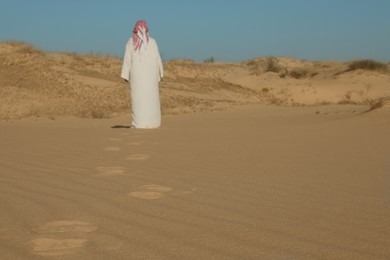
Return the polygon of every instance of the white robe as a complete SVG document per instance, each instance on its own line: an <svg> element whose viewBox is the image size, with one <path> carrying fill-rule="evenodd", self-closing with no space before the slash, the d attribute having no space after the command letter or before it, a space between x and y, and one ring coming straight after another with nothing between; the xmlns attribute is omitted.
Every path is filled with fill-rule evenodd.
<svg viewBox="0 0 390 260"><path fill-rule="evenodd" d="M159 91L159 82L163 76L163 67L158 47L156 42L153 38L149 37L148 45L141 51L134 51L132 38L130 38L126 45L126 49L124 57L121 75L122 78L128 80L130 83L130 91L132 103L132 126L136 128L158 128L161 124L161 113Z"/></svg>

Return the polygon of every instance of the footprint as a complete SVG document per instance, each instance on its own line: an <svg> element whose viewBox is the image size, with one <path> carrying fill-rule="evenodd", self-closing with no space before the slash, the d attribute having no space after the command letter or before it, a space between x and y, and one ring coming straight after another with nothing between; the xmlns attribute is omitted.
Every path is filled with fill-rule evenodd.
<svg viewBox="0 0 390 260"><path fill-rule="evenodd" d="M29 242L29 246L33 254L41 256L58 256L76 253L79 249L85 246L88 240L84 238L80 238L81 235L92 232L98 229L95 225L82 221L63 220L61 221L56 221L48 223L39 227L34 230L36 234L45 235L49 235L50 238L45 237L35 238ZM69 236L69 234L77 237L75 238L62 238L63 235ZM52 238L57 236L59 238Z"/></svg>
<svg viewBox="0 0 390 260"><path fill-rule="evenodd" d="M135 192L130 192L128 195L135 198L147 200L152 200L161 198L165 195L163 194L158 192L148 191L133 191Z"/></svg>
<svg viewBox="0 0 390 260"><path fill-rule="evenodd" d="M144 154L135 154L134 155L130 155L125 159L127 160L131 160L129 161L136 160L145 160L149 158L151 156Z"/></svg>
<svg viewBox="0 0 390 260"><path fill-rule="evenodd" d="M57 239L43 238L39 238L31 241L30 242L31 249L33 254L41 256L58 256L76 253L80 248L84 247L87 241L86 239Z"/></svg>
<svg viewBox="0 0 390 260"><path fill-rule="evenodd" d="M143 137L143 136L138 134L136 135L129 135L125 138L128 139L139 139Z"/></svg>
<svg viewBox="0 0 390 260"><path fill-rule="evenodd" d="M128 138L139 138L144 134L141 132L137 132L136 134L134 133L123 133L122 135L127 137Z"/></svg>
<svg viewBox="0 0 390 260"><path fill-rule="evenodd" d="M170 187L159 185L151 184L153 185L145 185L138 188L139 189L152 191L159 192L168 192L174 190L172 189L174 188Z"/></svg>
<svg viewBox="0 0 390 260"><path fill-rule="evenodd" d="M118 142L123 140L120 138L112 138L108 139L111 141Z"/></svg>
<svg viewBox="0 0 390 260"><path fill-rule="evenodd" d="M191 188L190 190L178 192L173 195L180 195L191 194L197 191L199 189L195 188Z"/></svg>
<svg viewBox="0 0 390 260"><path fill-rule="evenodd" d="M169 192L173 190L173 188L165 186L157 185L146 185L139 187L136 191L128 193L129 196L140 199L148 200L152 200L161 198L165 196L165 193Z"/></svg>
<svg viewBox="0 0 390 260"><path fill-rule="evenodd" d="M126 145L128 145L133 146L140 145L143 143L141 142L131 142Z"/></svg>
<svg viewBox="0 0 390 260"><path fill-rule="evenodd" d="M46 234L65 233L87 233L95 231L98 227L87 222L79 221L70 221L64 220L62 221L56 221L48 223L34 230L36 232L40 234Z"/></svg>
<svg viewBox="0 0 390 260"><path fill-rule="evenodd" d="M99 175L107 176L116 175L124 175L125 173L126 168L122 167L97 167L97 171L99 172Z"/></svg>
<svg viewBox="0 0 390 260"><path fill-rule="evenodd" d="M120 147L116 146L112 146L104 148L105 151L120 151Z"/></svg>

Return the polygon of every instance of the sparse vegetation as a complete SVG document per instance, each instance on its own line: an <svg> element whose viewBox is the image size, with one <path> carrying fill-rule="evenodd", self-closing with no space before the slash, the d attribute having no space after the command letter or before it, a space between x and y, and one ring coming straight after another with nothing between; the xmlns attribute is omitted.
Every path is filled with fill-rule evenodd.
<svg viewBox="0 0 390 260"><path fill-rule="evenodd" d="M289 75L292 77L296 79L299 79L305 77L307 74L307 70L301 69L295 69L291 71L290 70Z"/></svg>
<svg viewBox="0 0 390 260"><path fill-rule="evenodd" d="M250 60L244 63L243 64L248 67L251 72L251 75L254 75L259 76L262 72L263 74L262 62L256 59L252 59L254 60Z"/></svg>
<svg viewBox="0 0 390 260"><path fill-rule="evenodd" d="M274 56L269 56L266 60L266 72L272 72L279 73L281 69L278 64L278 62L277 58L273 57Z"/></svg>
<svg viewBox="0 0 390 260"><path fill-rule="evenodd" d="M288 72L288 74L291 78L292 77L296 79L299 79L307 77L311 77L316 75L319 73L314 72L307 68L297 68Z"/></svg>
<svg viewBox="0 0 390 260"><path fill-rule="evenodd" d="M383 97L378 99L372 100L370 102L370 108L367 112L384 107L386 105L390 104L390 97Z"/></svg>
<svg viewBox="0 0 390 260"><path fill-rule="evenodd" d="M269 89L267 88L262 88L261 92L265 94L269 92Z"/></svg>
<svg viewBox="0 0 390 260"><path fill-rule="evenodd" d="M352 93L353 92L349 91L346 93L345 94L342 100L339 101L338 104L351 104L355 105L357 103L354 101L352 101Z"/></svg>
<svg viewBox="0 0 390 260"><path fill-rule="evenodd" d="M356 60L358 61L354 61L349 64L349 71L358 70L358 69L376 71L386 71L388 66L387 65L387 64L373 60Z"/></svg>
<svg viewBox="0 0 390 260"><path fill-rule="evenodd" d="M31 44L25 42L19 41L9 41L4 43L14 47L17 51L17 52L25 54L43 54L45 53Z"/></svg>
<svg viewBox="0 0 390 260"><path fill-rule="evenodd" d="M210 57L206 59L203 61L206 63L214 63L215 62L215 58L214 57Z"/></svg>
<svg viewBox="0 0 390 260"><path fill-rule="evenodd" d="M250 67L257 67L258 65L258 64L255 60L251 60L247 62L246 61L246 65Z"/></svg>
<svg viewBox="0 0 390 260"><path fill-rule="evenodd" d="M101 110L95 110L91 111L91 117L95 119L100 119L110 117L106 115L105 116L105 112Z"/></svg>

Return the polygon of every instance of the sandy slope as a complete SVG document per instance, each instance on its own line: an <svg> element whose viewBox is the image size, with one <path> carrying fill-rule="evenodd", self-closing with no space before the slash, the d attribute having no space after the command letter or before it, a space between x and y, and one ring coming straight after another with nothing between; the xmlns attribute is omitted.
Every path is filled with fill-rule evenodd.
<svg viewBox="0 0 390 260"><path fill-rule="evenodd" d="M69 259L388 259L390 255L390 111L387 107L366 113L368 106L339 106L301 107L249 106L230 111L189 115L165 116L163 127L157 130L139 130L113 127L127 124L128 116L98 120L70 118L51 120L30 118L14 122L0 122L0 254L3 259Z"/></svg>
<svg viewBox="0 0 390 260"><path fill-rule="evenodd" d="M172 60L164 63L165 77L161 85L161 96L162 110L164 114L177 114L207 111L226 110L236 105L249 104L272 104L301 106L308 105L339 104L374 104L380 99L390 97L390 76L388 63L386 69L374 71L360 70L348 71L350 63L311 61L305 61L284 57L254 59L239 63L197 63L192 61ZM34 116L55 117L69 115L85 118L111 118L128 112L130 105L128 86L119 76L122 62L119 58L95 54L83 55L72 53L48 53L23 43L6 42L0 44L0 119L16 119ZM270 61L274 66L269 72Z"/></svg>

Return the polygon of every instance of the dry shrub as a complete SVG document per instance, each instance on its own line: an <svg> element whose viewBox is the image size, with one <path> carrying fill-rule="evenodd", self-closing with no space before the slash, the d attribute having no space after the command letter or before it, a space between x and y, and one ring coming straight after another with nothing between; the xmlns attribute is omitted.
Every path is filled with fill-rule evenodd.
<svg viewBox="0 0 390 260"><path fill-rule="evenodd" d="M387 64L380 62L367 59L369 60L362 60L352 61L349 65L349 71L352 71L360 69L365 70L377 71L381 71L382 72L387 70Z"/></svg>
<svg viewBox="0 0 390 260"><path fill-rule="evenodd" d="M308 73L308 71L304 69L295 69L289 72L289 76L294 77L292 78L298 79L306 77Z"/></svg>
<svg viewBox="0 0 390 260"><path fill-rule="evenodd" d="M312 77L318 74L318 73L311 70L307 68L297 68L288 72L288 74L291 78L292 77L296 79L299 79L308 77Z"/></svg>
<svg viewBox="0 0 390 260"><path fill-rule="evenodd" d="M214 57L210 57L206 59L203 61L206 63L214 63L215 62L215 58Z"/></svg>
<svg viewBox="0 0 390 260"><path fill-rule="evenodd" d="M249 61L248 61L245 63L247 66L257 68L258 66L258 62L254 61L256 60L251 60Z"/></svg>
<svg viewBox="0 0 390 260"><path fill-rule="evenodd" d="M279 66L277 58L271 56L266 59L266 72L272 72L279 73L281 71L281 67Z"/></svg>
<svg viewBox="0 0 390 260"><path fill-rule="evenodd" d="M263 62L262 62L257 59L252 59L254 60L250 60L243 63L243 65L247 66L251 72L251 75L255 75L258 76L263 72L264 68Z"/></svg>
<svg viewBox="0 0 390 260"><path fill-rule="evenodd" d="M367 112L381 108L390 104L390 97L382 97L374 100L370 100L369 105L370 103L370 108Z"/></svg>
<svg viewBox="0 0 390 260"><path fill-rule="evenodd" d="M351 91L347 91L344 96L343 99L338 102L338 104L342 104L344 105L349 104L356 105L357 103L357 102L352 100L352 93Z"/></svg>

